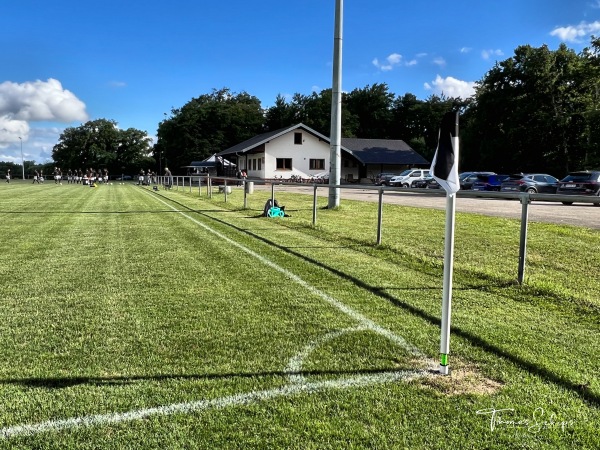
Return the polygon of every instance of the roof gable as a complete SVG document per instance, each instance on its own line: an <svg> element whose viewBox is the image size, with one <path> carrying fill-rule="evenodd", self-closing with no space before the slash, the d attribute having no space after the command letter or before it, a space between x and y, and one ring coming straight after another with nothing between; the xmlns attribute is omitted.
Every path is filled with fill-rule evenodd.
<svg viewBox="0 0 600 450"><path fill-rule="evenodd" d="M268 142L298 129L302 129L311 134L328 143L330 139L309 127L301 123L296 125L279 129L258 135L220 152L216 154L220 156L235 154L246 153Z"/></svg>
<svg viewBox="0 0 600 450"><path fill-rule="evenodd" d="M388 164L411 165L425 165L430 163L402 140L341 138L341 150L352 155L363 164ZM249 152L277 138L296 130L301 129L330 144L330 139L302 123L258 135L229 148L217 153L218 156L237 155Z"/></svg>

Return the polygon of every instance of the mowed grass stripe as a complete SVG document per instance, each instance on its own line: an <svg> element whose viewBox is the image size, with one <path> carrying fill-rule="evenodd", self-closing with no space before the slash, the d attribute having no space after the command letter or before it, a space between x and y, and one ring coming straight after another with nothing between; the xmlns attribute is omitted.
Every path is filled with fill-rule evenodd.
<svg viewBox="0 0 600 450"><path fill-rule="evenodd" d="M244 221L232 214L210 215L221 221L229 220L234 227L251 230L251 235L259 237L286 251L272 257L286 267L286 259L297 261L289 255L298 255L314 262L315 269L305 276L316 284L329 282L326 273L338 275L334 289L339 288L341 298L350 305L358 305L379 323L401 334L434 357L439 344L439 332L442 267L423 266L419 271L415 267L423 255L418 251L431 245L428 239L432 228L443 235L443 215L426 228L422 227L420 222L407 219L408 210L398 207L404 220L402 225L386 228L386 232L396 234L401 232L411 236L415 229L423 230L418 246L411 243L410 238L401 240L408 246L394 251L388 261L380 257L391 253L384 247L377 253L372 246L353 244L348 235L335 240L327 240L331 235L328 229L307 233L299 240L291 238L297 231L293 225L309 208L293 211L293 219L268 221L275 227L252 227L249 222L257 220L249 213ZM564 304L559 307L548 307L552 300L544 296L535 296L535 290L484 278L478 279L472 275L466 276L459 264L455 279L453 323L454 329L462 331L453 338L453 351L459 353L463 349L471 349L474 341L485 351L483 344L488 343L492 352L495 348L515 355L515 359L532 362L553 371L557 371L567 378L573 375L572 369L577 367L582 379L593 379L593 345L588 345L591 341L599 345L600 336L597 332L598 314L595 310L578 311L577 305ZM494 249L507 239L516 240L506 230L519 230L512 224L504 227L506 220L491 218L496 232L498 224L502 224L502 233L486 236L483 218L463 216L463 228L473 221L477 226L460 237L471 236L478 242L484 237ZM334 213L343 216L352 223L352 231L366 227L375 205L349 203L342 210ZM471 247L468 254L477 253L478 259L491 258L497 262L489 270L505 271L511 260L491 254L485 249ZM566 327L564 317L567 310L582 317L578 327ZM556 342L570 342L580 348L579 352L556 352ZM578 241L577 236L593 237L585 231L574 230L571 238L573 247L583 247L586 241ZM302 198L281 197L288 204L302 204ZM416 313L417 320L406 320L406 311ZM474 336L476 340L463 340L462 336ZM366 210L365 217L357 213L356 209ZM557 369L556 360L560 359L565 363ZM323 270L316 269L319 264L325 266ZM384 308L386 303L397 307ZM517 346L517 342L529 344ZM409 252L412 259L405 258ZM328 211L319 211L322 216ZM438 239L441 248L444 244ZM421 214L433 214L428 211Z"/></svg>
<svg viewBox="0 0 600 450"><path fill-rule="evenodd" d="M158 377L173 378L190 373L195 377L216 373L280 373L297 349L332 326L347 326L348 321L330 312L322 313L324 304L313 296L271 289L273 275L256 269L253 260L233 251L218 240L199 237L198 227L174 218L173 214L136 215L84 214L74 211L68 216L49 214L60 219L50 222L54 237L45 243L47 251L43 266L52 266L50 273L65 273L63 280L27 269L34 285L51 285L32 297L26 294L31 291L15 282L11 287L22 294L13 297L13 320L22 319L17 323L7 323L3 335L5 347L9 349L3 367L3 377L16 381L62 383L79 385L80 380L125 380L129 378ZM157 233L162 237L148 246L138 236ZM111 411L115 405L105 399L100 409ZM232 264L239 264L238 274L230 273ZM98 210L100 206L87 204L84 209ZM45 415L43 409L35 411L36 416ZM70 405L62 405L66 414ZM133 190L127 195L138 196Z"/></svg>
<svg viewBox="0 0 600 450"><path fill-rule="evenodd" d="M464 214L458 232L462 254L456 268L453 319L453 352L474 354L483 355L482 362L497 354L508 355L523 368L540 367L540 374L548 371L569 385L595 385L593 349L600 343L598 327L597 289L590 295L587 289L581 293L582 301L572 297L570 290L579 286L598 286L598 279L593 277L578 277L581 262L589 269L597 266L598 254L584 250L598 245L598 231L532 223L530 233L537 235L531 246L532 251L554 252L565 257L546 255L548 272L530 268L531 277L523 287L510 280L511 260L511 248L518 251L518 228L516 221ZM356 239L355 230L369 229L377 205L348 201L340 211L319 211L322 225L313 231L303 225L311 220L311 196L294 196L283 193L278 196L283 204L298 205L292 219L278 221L279 226L294 230L301 230L317 241L321 239L336 243L335 249L352 248L355 264L349 263L344 270L336 263L344 258L342 252L327 263L342 273L360 274L355 279L378 297L398 306L400 310L414 313L418 320L405 321L406 315L402 314L400 321L405 328L402 333L409 340L427 351L435 351L439 342L439 319L442 267L429 262L441 261L441 254L432 259L432 243L438 242L443 248L443 241L435 235L436 229L443 236L443 213L387 205L390 225L402 218L401 224L384 228L394 242L377 249L365 243L370 237L360 230L363 240ZM556 273L556 279L569 279L569 286L557 282L549 289L539 289L539 278L553 278L551 267L561 267ZM388 277L374 259L359 258L361 252L385 261L396 269L397 273ZM369 314L385 325L398 318L397 311L380 316ZM580 249L585 255L581 260L572 258L570 248ZM475 268L470 259L462 260L471 254L479 265ZM564 265L574 264L573 270L565 271ZM372 277L367 276L370 265L374 268ZM333 221L327 221L326 215L336 216ZM567 325L576 317L577 326ZM419 233L419 241L411 239ZM419 324L413 329L408 323ZM426 220L431 215L439 219ZM586 380L580 383L566 380ZM276 232L270 232L274 240Z"/></svg>
<svg viewBox="0 0 600 450"><path fill-rule="evenodd" d="M182 215L213 234L220 240L235 247L245 253L256 259L265 266L275 270L291 281L303 288L307 291L319 297L356 321L361 325L375 332L385 336L411 353L416 356L422 356L421 351L407 342L401 337L392 333L376 324L372 321L324 292L316 288L297 275L286 269L276 264L225 235L185 213L181 212ZM167 205L164 201L162 202Z"/></svg>
<svg viewBox="0 0 600 450"><path fill-rule="evenodd" d="M206 404L258 392L284 392L291 360L312 343L319 343L302 365L309 383L332 382L411 368L411 359L387 339L369 331L344 332L356 324L306 291L277 283L281 280L238 251L222 249L223 245L178 213L150 204L156 200L138 187L124 186L122 204L107 206L102 188L80 207L95 216L104 207L113 211L131 209L115 224L120 230L122 242L109 231L108 250L119 245L124 256L112 253L122 285L115 294L104 293L99 282L94 284L95 296L74 291L71 310L61 298L50 301L42 295L26 305L11 298L0 338L9 352L1 362L0 421L4 426L117 414L170 405ZM476 254L477 265L458 260L451 362L454 368L474 368L474 373L448 386L415 382L298 392L292 396L278 395L256 402L133 421L9 439L5 444L13 448L109 448L219 448L245 447L292 448L434 448L441 442L454 448L598 448L597 378L588 378L596 366L587 356L597 345L597 327L593 309L577 310L585 301L596 302L596 294L574 297L558 282L538 291L536 286L521 288L504 283L511 271L501 259L512 252L514 226L495 232L501 221L461 216L463 247L472 248L485 241L487 250ZM441 277L437 216L414 209L386 207L386 219L403 225L385 228L384 247L372 246L374 217L370 206L347 202L339 211L319 211L319 227L310 228L310 198L306 210L291 210L293 218L279 221L255 218L257 211L233 210L216 198L209 200L167 191L169 197L215 218L205 222L398 334L430 354L438 353L439 335L436 277ZM29 345L27 329L17 344L10 339L13 326L10 315L37 308L50 310L52 320L66 319L67 324L36 321L23 325L35 336L34 326L48 334L70 330L74 343L61 362L56 354L61 347L44 348L42 342ZM572 421L564 431L552 425L537 432L505 426L490 430L489 418L475 412L494 407L516 410L508 419L531 419L535 408L542 407L546 417ZM581 247L594 245L594 236L558 226L553 232ZM544 254L556 254L562 271L574 271L559 249L551 249L549 229L533 227L545 244ZM503 384L499 390L483 391L478 371ZM130 257L141 246L164 253L148 257ZM127 280L143 280L147 286L142 296ZM109 295L114 296L114 314L103 309ZM19 259L10 242L3 242L11 259ZM55 191L47 190L47 198L38 198L51 207ZM115 277L108 268L97 268L104 277ZM594 288L594 279L584 279L582 285ZM40 359L33 350L41 348L47 352ZM33 279L43 285L43 275L33 274ZM83 244L71 235L74 249ZM26 350L18 360L16 345ZM13 235L27 236L26 227ZM289 197L284 204L301 204ZM550 279L555 263L547 265ZM1 261L1 271L11 264Z"/></svg>

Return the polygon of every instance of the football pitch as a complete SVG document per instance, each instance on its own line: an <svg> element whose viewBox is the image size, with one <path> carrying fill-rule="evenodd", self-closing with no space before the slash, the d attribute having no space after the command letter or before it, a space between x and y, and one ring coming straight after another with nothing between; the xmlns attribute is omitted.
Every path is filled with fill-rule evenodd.
<svg viewBox="0 0 600 450"><path fill-rule="evenodd" d="M386 205L384 245L374 245L376 205L344 200L340 210L319 210L318 226L312 226L312 196L282 192L277 196L291 217L261 218L263 206L270 193L259 191L248 197L248 208L242 208L242 190L235 188L226 204L221 193L210 199L192 190L166 190L118 183L91 188L78 185L33 185L17 182L0 188L0 216L2 319L0 326L0 448L132 448L316 448L600 448L600 388L597 351L600 346L600 232L594 230L543 224L531 224L527 285L514 284L519 222L465 214L457 218L455 277L450 364L453 373L445 378L437 373L440 332L444 212Z"/></svg>

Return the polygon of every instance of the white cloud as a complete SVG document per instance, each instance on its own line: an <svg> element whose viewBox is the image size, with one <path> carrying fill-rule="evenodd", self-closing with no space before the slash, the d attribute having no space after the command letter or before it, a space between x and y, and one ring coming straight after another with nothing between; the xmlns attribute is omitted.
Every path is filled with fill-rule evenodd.
<svg viewBox="0 0 600 450"><path fill-rule="evenodd" d="M460 53L469 53L472 49L473 48L467 47L463 47L460 49Z"/></svg>
<svg viewBox="0 0 600 450"><path fill-rule="evenodd" d="M470 82L464 81L451 77L442 78L439 74L436 79L429 84L428 82L424 84L425 89L431 91L436 94L440 95L442 94L448 97L458 98L459 97L465 99L475 94L475 82Z"/></svg>
<svg viewBox="0 0 600 450"><path fill-rule="evenodd" d="M21 149L22 147L24 161L35 161L38 163L43 163L52 160L52 152L54 145L58 142L60 135L64 132L64 128L52 127L33 127L29 128L28 124L24 122L27 126L27 131L22 133L15 132L10 134L10 140L2 142L3 138L0 136L0 148L2 151L0 155L0 161L13 162L17 164L21 164ZM0 134L4 125L0 121ZM22 136L22 142L18 137Z"/></svg>
<svg viewBox="0 0 600 450"><path fill-rule="evenodd" d="M438 66L443 67L446 65L446 62L444 58L440 57L436 57L435 59L434 57L433 63Z"/></svg>
<svg viewBox="0 0 600 450"><path fill-rule="evenodd" d="M49 157L52 147L56 143L61 132L54 128L30 128L30 122L59 122L68 123L76 121L84 121L88 119L85 104L71 92L63 88L59 80L51 79L45 81L38 80L33 82L17 83L6 81L0 84L0 148L6 149L4 160L20 162L20 152L22 143L24 158L41 162ZM39 130L47 130L43 134Z"/></svg>
<svg viewBox="0 0 600 450"><path fill-rule="evenodd" d="M19 143L20 141L19 137L26 139L29 133L29 125L26 121L13 119L10 115L0 115L0 148L5 148L12 143Z"/></svg>
<svg viewBox="0 0 600 450"><path fill-rule="evenodd" d="M583 21L579 24L574 26L558 27L551 31L549 35L557 37L562 41L573 43L581 43L584 37L591 35L600 31L600 21L589 23Z"/></svg>
<svg viewBox="0 0 600 450"><path fill-rule="evenodd" d="M396 66L400 65L402 61L402 56L397 53L391 53L386 59L386 63L381 63L377 58L373 59L372 64L380 70L383 71L390 71Z"/></svg>
<svg viewBox="0 0 600 450"><path fill-rule="evenodd" d="M504 54L502 50L498 49L495 50L492 49L488 50L482 50L481 55L484 60L488 60L489 59L493 56L503 56Z"/></svg>
<svg viewBox="0 0 600 450"><path fill-rule="evenodd" d="M9 116L16 120L31 121L47 121L70 122L87 120L87 114L85 110L85 104L69 91L64 89L59 80L49 79L45 81L26 82L21 84L8 81L0 83L0 116Z"/></svg>

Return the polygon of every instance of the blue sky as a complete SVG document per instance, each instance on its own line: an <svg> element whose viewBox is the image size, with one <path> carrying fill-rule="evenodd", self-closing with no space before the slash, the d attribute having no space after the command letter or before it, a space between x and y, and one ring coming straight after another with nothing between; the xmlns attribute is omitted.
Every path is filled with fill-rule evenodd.
<svg viewBox="0 0 600 450"><path fill-rule="evenodd" d="M100 2L64 0L20 0L2 5L0 84L0 160L21 163L21 141L25 159L48 163L62 130L99 118L115 120L121 128L139 128L154 137L159 122L169 113L195 97L225 87L259 97L264 108L272 105L277 95L307 94L331 87L335 0L260 1L106 0ZM385 82L397 96L409 92L424 100L433 94L468 97L474 86L496 62L511 58L517 45L548 46L555 50L562 41L577 52L590 43L591 34L600 35L600 0L471 0L439 1L345 0L344 9L342 90L347 91Z"/></svg>

